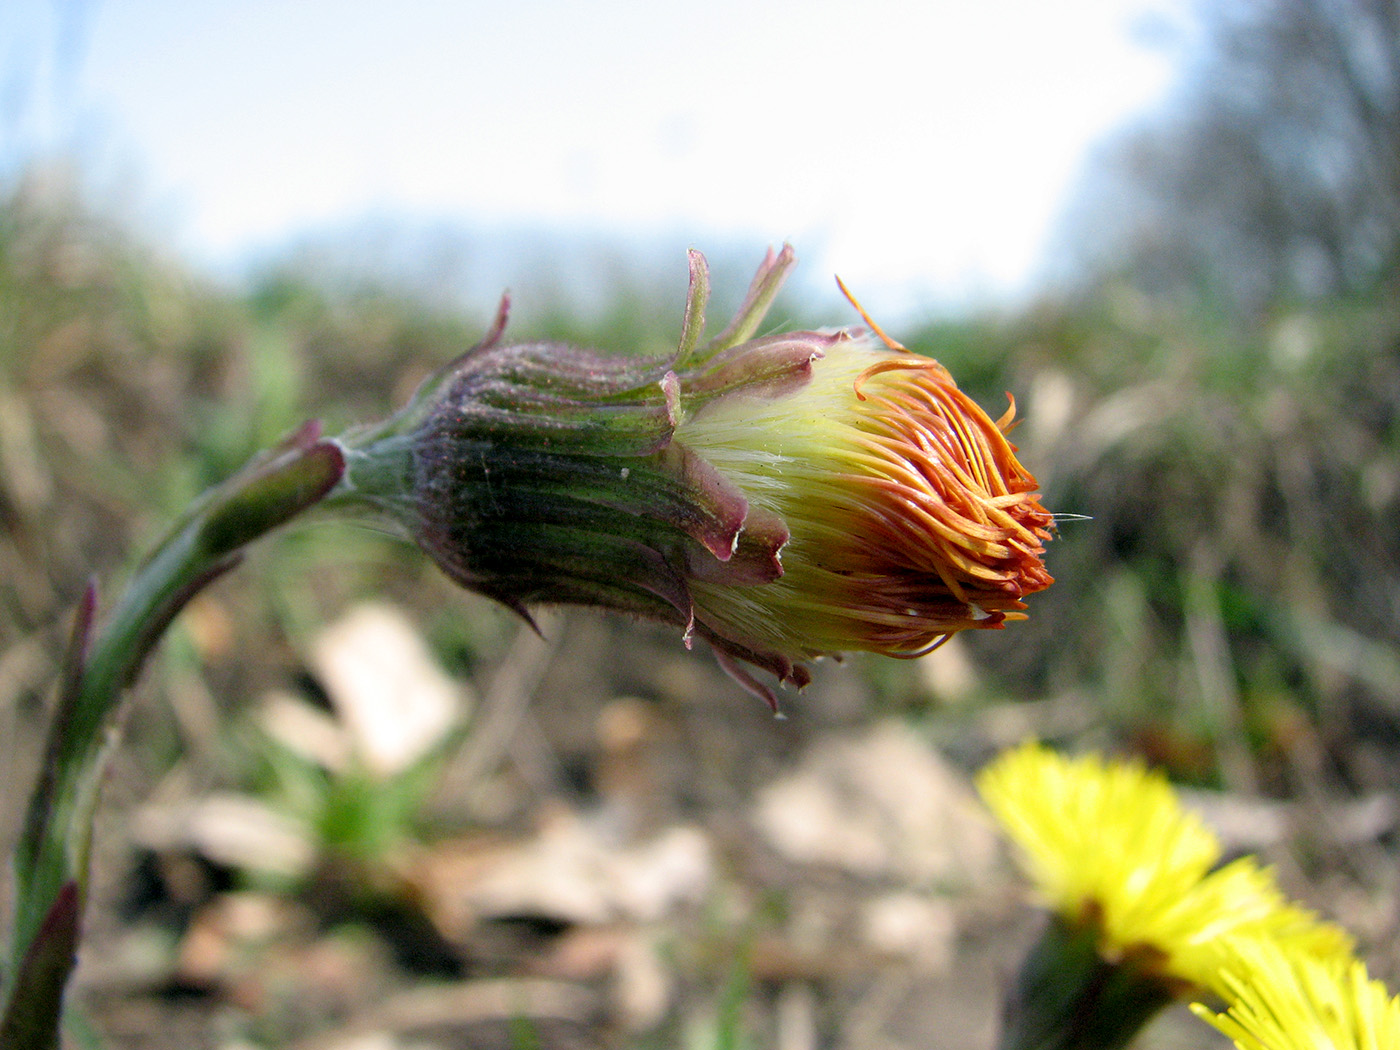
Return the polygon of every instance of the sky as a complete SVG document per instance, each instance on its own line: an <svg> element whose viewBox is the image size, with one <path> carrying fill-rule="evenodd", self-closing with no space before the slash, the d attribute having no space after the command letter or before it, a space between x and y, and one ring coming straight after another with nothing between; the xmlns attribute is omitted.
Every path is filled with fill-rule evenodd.
<svg viewBox="0 0 1400 1050"><path fill-rule="evenodd" d="M0 170L32 157L75 155L88 175L133 187L147 221L194 263L223 273L302 232L380 213L597 233L622 238L666 236L689 245L792 242L807 269L840 274L870 305L892 309L1016 297L1034 284L1051 230L1090 145L1160 99L1172 80L1174 56L1160 29L1182 15L1173 0L708 0L703 5L629 0L516 0L512 3L438 0L5 0L0 10Z"/></svg>

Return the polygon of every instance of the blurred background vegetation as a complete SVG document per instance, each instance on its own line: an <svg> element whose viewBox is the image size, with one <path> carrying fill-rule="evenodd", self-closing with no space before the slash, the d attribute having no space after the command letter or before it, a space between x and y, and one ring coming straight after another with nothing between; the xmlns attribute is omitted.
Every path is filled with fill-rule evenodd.
<svg viewBox="0 0 1400 1050"><path fill-rule="evenodd" d="M792 945L799 876L743 852L740 815L770 779L823 739L893 716L964 770L1023 735L1144 754L1180 781L1253 805L1232 841L1280 864L1298 892L1354 927L1381 976L1400 974L1396 837L1400 773L1400 9L1382 0L1276 2L1206 8L1201 66L1182 98L1102 145L1062 223L1058 288L1022 310L941 319L895 335L942 362L993 416L1011 391L1025 420L1015 438L1051 509L1069 514L1047 556L1056 584L1031 602L1031 619L909 665L862 660L824 670L781 725L667 633L572 613L549 619L539 642L503 612L455 591L398 539L336 524L304 525L277 539L188 610L134 695L106 806L126 833L104 833L85 1003L110 1045L173 1046L319 1045L314 1034L412 981L511 976L518 999L453 1046L775 1045L786 1016L812 1016L812 1046L982 1045L990 1017L953 1033L889 1020L909 1003L874 1001L869 971L829 1002L790 999L791 988L848 987ZM193 497L308 417L334 431L390 412L427 372L476 341L488 321L396 278L305 253L271 261L237 288L204 277L90 202L62 171L45 166L11 179L0 201L0 718L5 840L13 837L67 617L90 576L109 597L163 528ZM459 928L428 907L432 847L546 827L550 806L590 813L622 800L637 841L684 818L710 835L729 894L705 897L661 955L674 986L665 1006L634 1025L527 983L558 963L560 937L592 920L520 907ZM279 743L267 698L291 695L309 712L335 711L312 656L321 628L366 599L404 611L438 666L478 701L469 720L389 779ZM642 279L626 267L603 307L578 315L550 302L516 302L512 337L570 339L613 351L661 353L675 341L684 294L684 263ZM256 800L310 846L282 866L221 853L189 830L142 832L131 813L215 794ZM749 260L711 259L721 296L736 297L762 245ZM975 892L952 937L969 939L990 906ZM277 917L241 926L231 900L261 900ZM778 315L805 323L842 321L789 298ZM304 922L293 964L265 953ZM211 937L224 953L197 957Z"/></svg>

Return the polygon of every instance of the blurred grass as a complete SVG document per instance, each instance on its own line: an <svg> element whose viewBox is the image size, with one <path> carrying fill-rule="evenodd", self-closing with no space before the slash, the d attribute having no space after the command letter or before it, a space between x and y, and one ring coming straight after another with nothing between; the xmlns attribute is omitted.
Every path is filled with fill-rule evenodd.
<svg viewBox="0 0 1400 1050"><path fill-rule="evenodd" d="M906 341L943 361L988 406L1004 388L1015 391L1026 421L1017 436L1053 510L1091 515L1092 522L1065 522L1048 556L1057 584L1033 602L1031 623L1017 626L1017 645L974 636L970 641L1027 695L1087 688L1102 706L1104 735L1133 743L1176 773L1204 782L1287 791L1319 773L1353 787L1395 784L1391 760L1400 691L1400 500L1400 427L1400 312L1391 297L1280 304L1266 316L1244 319L1149 299L1121 286L1094 300L1045 307L982 329L979 340L934 329Z"/></svg>

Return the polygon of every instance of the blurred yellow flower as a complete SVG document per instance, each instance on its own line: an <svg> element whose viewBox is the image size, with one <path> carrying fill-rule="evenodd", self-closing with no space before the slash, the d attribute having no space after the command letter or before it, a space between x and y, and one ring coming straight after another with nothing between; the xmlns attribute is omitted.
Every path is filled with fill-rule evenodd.
<svg viewBox="0 0 1400 1050"><path fill-rule="evenodd" d="M1218 839L1195 814L1183 808L1165 776L1136 762L1108 761L1096 755L1068 759L1032 741L1003 755L982 772L977 783L983 798L1020 851L1023 864L1043 903L1067 922L1095 929L1100 955L1112 962L1126 957L1170 983L1222 992L1223 939L1228 935L1268 938L1297 952L1320 957L1344 957L1351 949L1346 932L1285 899L1270 871L1248 856L1216 869L1222 853Z"/></svg>
<svg viewBox="0 0 1400 1050"><path fill-rule="evenodd" d="M1323 959L1286 949L1266 940L1232 938L1223 949L1228 957L1223 970L1223 996L1230 1005L1226 1013L1217 1013L1200 1004L1192 1004L1193 1011L1235 1041L1240 1050L1383 1050L1400 1046L1400 998L1394 997L1382 982L1369 979L1364 963L1340 958Z"/></svg>

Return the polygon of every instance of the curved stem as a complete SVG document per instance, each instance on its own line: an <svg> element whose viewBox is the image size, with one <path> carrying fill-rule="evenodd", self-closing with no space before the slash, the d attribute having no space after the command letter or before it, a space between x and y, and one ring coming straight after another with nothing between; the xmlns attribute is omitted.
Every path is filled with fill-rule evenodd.
<svg viewBox="0 0 1400 1050"><path fill-rule="evenodd" d="M344 473L344 455L338 443L320 437L319 425L311 423L196 502L137 571L97 635L90 637L96 604L96 586L90 584L79 607L40 770L12 862L15 879L15 915L0 1032L0 1045L10 1050L51 1050L56 1047L63 989L75 961L87 881L89 844L108 728L122 696L173 619L195 594L238 563L244 546L321 501Z"/></svg>

